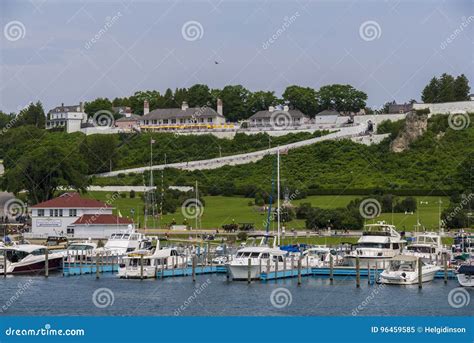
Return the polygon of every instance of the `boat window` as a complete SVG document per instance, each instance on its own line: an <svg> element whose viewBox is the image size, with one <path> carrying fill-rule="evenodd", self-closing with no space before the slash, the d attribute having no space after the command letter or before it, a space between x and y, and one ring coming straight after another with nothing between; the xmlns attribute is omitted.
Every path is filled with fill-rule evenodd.
<svg viewBox="0 0 474 343"><path fill-rule="evenodd" d="M407 250L415 253L434 253L435 251L435 249L429 247L419 246L409 246L408 245Z"/></svg>
<svg viewBox="0 0 474 343"><path fill-rule="evenodd" d="M237 252L236 258L238 258L242 257L243 254L239 252L238 254Z"/></svg>
<svg viewBox="0 0 474 343"><path fill-rule="evenodd" d="M261 259L262 258L268 259L269 257L269 253L262 253L261 255Z"/></svg>
<svg viewBox="0 0 474 343"><path fill-rule="evenodd" d="M357 244L357 247L360 248L369 248L386 249L390 249L390 243L376 243L364 242L366 243L361 243Z"/></svg>
<svg viewBox="0 0 474 343"><path fill-rule="evenodd" d="M251 253L250 257L253 258L258 258L260 254L261 253L256 252L252 252L254 253Z"/></svg>
<svg viewBox="0 0 474 343"><path fill-rule="evenodd" d="M28 255L28 253L23 251L10 250L6 250L7 260L9 260L11 262L17 262L21 260ZM2 255L3 257L3 252Z"/></svg>
<svg viewBox="0 0 474 343"><path fill-rule="evenodd" d="M46 251L46 249L42 248L35 250L30 253L33 255L44 255Z"/></svg>
<svg viewBox="0 0 474 343"><path fill-rule="evenodd" d="M178 255L176 250L172 250L171 252L171 256L177 256Z"/></svg>
<svg viewBox="0 0 474 343"><path fill-rule="evenodd" d="M248 257L250 257L251 253L249 252L243 252L242 255L243 258Z"/></svg>
<svg viewBox="0 0 474 343"><path fill-rule="evenodd" d="M131 234L124 234L123 237L123 239L129 239L130 235Z"/></svg>
<svg viewBox="0 0 474 343"><path fill-rule="evenodd" d="M399 244L397 243L393 243L393 249L399 249Z"/></svg>

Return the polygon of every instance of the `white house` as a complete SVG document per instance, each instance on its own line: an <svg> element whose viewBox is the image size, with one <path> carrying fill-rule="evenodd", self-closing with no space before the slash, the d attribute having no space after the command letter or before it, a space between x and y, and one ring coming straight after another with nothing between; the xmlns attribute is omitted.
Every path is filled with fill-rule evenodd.
<svg viewBox="0 0 474 343"><path fill-rule="evenodd" d="M62 235L66 235L71 238L83 238L104 239L109 237L111 233L126 230L133 228L133 221L127 218L122 218L112 214L113 207L108 204L93 199L83 198L78 193L70 192L58 197L35 205L31 207L32 227L31 236L36 237L42 237Z"/></svg>
<svg viewBox="0 0 474 343"><path fill-rule="evenodd" d="M48 115L48 119L46 123L46 129L50 129L62 127L66 127L66 132L70 133L80 131L82 124L87 123L87 115L84 111L83 104L82 101L79 105L67 106L62 105L55 108L49 111Z"/></svg>

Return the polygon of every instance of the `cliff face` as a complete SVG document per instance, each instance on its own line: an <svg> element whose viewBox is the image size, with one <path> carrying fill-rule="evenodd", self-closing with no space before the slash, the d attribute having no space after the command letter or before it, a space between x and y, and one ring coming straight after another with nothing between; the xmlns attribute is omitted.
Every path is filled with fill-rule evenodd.
<svg viewBox="0 0 474 343"><path fill-rule="evenodd" d="M406 116L406 120L405 127L393 141L391 144L391 150L396 153L401 152L408 149L409 145L426 132L428 123L428 117L426 114L420 115L413 112Z"/></svg>

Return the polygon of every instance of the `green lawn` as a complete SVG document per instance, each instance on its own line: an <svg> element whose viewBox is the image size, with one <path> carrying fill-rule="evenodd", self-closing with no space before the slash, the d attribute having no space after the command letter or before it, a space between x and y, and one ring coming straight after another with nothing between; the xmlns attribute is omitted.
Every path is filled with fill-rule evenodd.
<svg viewBox="0 0 474 343"><path fill-rule="evenodd" d="M252 199L239 197L205 196L205 207L200 226L202 228L220 228L223 224L236 223L253 223L258 229L262 229L267 216L266 212L261 212L252 206L247 205ZM418 203L423 200L424 204L418 204L420 223L428 229L436 229L438 224L438 197L422 196L417 198ZM119 198L113 201L113 206L117 208L123 216L131 217L131 209L135 209L135 214L134 218L135 222L140 222L140 226L143 227L143 203L139 194L134 198L130 200L128 192L126 198ZM305 199L294 201L295 206L302 202L308 202L317 207L330 208L343 207L358 196L310 196ZM416 223L417 217L416 213L412 214L396 213L393 216L393 223L401 230L412 231ZM174 219L177 224L182 224L184 217L179 208L176 213L165 215L162 221L163 224L170 224ZM111 197L107 192L89 192L87 196L100 200L105 201ZM286 225L288 231L293 228L298 229L304 229L305 225L304 220L294 220ZM383 213L375 220L384 220L390 223L392 222L392 214L388 213ZM448 206L450 200L446 197L441 197L442 209ZM158 227L161 224L157 218L154 223L149 221L148 226ZM192 219L190 225L194 227L195 225ZM274 230L276 225L272 223Z"/></svg>

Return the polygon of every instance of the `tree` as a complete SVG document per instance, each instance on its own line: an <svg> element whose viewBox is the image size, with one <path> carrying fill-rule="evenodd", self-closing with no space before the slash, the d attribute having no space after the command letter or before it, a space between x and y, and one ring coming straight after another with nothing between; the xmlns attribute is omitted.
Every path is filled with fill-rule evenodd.
<svg viewBox="0 0 474 343"><path fill-rule="evenodd" d="M83 141L80 148L81 153L88 167L88 174L94 174L108 171L116 165L117 161L117 153L116 155L118 140L116 135L104 135L98 134L96 135L91 135L86 137Z"/></svg>
<svg viewBox="0 0 474 343"><path fill-rule="evenodd" d="M288 105L295 109L298 109L308 116L314 117L318 110L318 105L317 94L315 90L311 88L307 87L303 87L295 85L287 87L282 95L283 99L288 103Z"/></svg>
<svg viewBox="0 0 474 343"><path fill-rule="evenodd" d="M163 102L164 108L177 108L178 106L178 105L175 101L173 91L169 88L168 88L163 96Z"/></svg>
<svg viewBox="0 0 474 343"><path fill-rule="evenodd" d="M212 106L214 103L209 87L206 85L200 84L196 84L188 89L187 94L187 100L189 107L193 107Z"/></svg>
<svg viewBox="0 0 474 343"><path fill-rule="evenodd" d="M317 94L318 101L320 110L333 109L340 112L357 112L366 106L367 94L354 88L350 85L345 85L335 84L321 87Z"/></svg>
<svg viewBox="0 0 474 343"><path fill-rule="evenodd" d="M455 97L454 96L454 80L453 76L449 75L450 74L443 73L440 78L439 83L439 96L438 101L441 102L447 102L454 101Z"/></svg>
<svg viewBox="0 0 474 343"><path fill-rule="evenodd" d="M461 73L455 80L453 85L454 99L456 101L466 101L470 99L469 95L470 93L469 81L465 75Z"/></svg>
<svg viewBox="0 0 474 343"><path fill-rule="evenodd" d="M44 111L43 106L39 100L36 104L30 103L28 107L20 111L15 122L15 126L31 125L37 128L45 128L46 117Z"/></svg>
<svg viewBox="0 0 474 343"><path fill-rule="evenodd" d="M428 85L423 89L422 93L421 98L424 103L435 103L439 102L439 82L437 78L433 77L430 81Z"/></svg>
<svg viewBox="0 0 474 343"><path fill-rule="evenodd" d="M235 122L239 120L248 118L250 116L247 112L247 100L250 93L247 89L240 85L228 85L221 90L218 95L222 100L224 105L223 107L224 115L227 120Z"/></svg>
<svg viewBox="0 0 474 343"><path fill-rule="evenodd" d="M112 107L112 103L109 99L105 98L98 98L90 102L86 102L84 107L84 111L87 113L88 117L93 117L96 112L100 111L107 111L111 113L113 113Z"/></svg>
<svg viewBox="0 0 474 343"><path fill-rule="evenodd" d="M72 188L82 192L86 189L89 180L86 175L87 170L87 166L80 157L71 155L67 148L60 145L47 144L33 147L19 158L17 162L13 167L6 169L4 176L4 186L8 192L12 192L16 194L24 190L28 192L28 198L31 204L35 204L53 198L59 187Z"/></svg>
<svg viewBox="0 0 474 343"><path fill-rule="evenodd" d="M259 91L252 93L250 93L247 102L247 114L250 115L262 110L267 110L271 106L277 105L278 101L277 97L274 94L274 92L266 91Z"/></svg>

